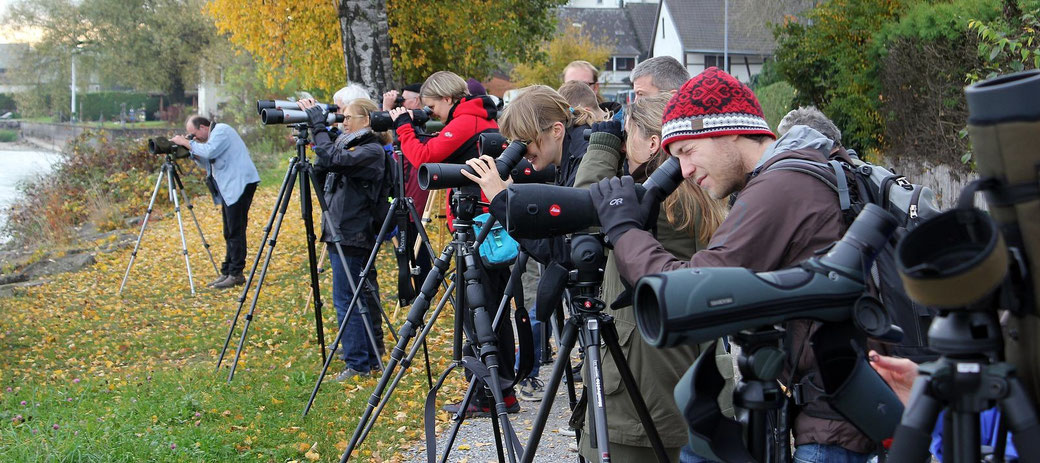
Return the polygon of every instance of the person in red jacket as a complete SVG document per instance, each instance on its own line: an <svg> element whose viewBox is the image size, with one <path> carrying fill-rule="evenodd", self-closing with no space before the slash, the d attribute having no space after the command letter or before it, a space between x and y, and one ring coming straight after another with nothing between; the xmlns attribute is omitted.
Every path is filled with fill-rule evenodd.
<svg viewBox="0 0 1040 463"><path fill-rule="evenodd" d="M495 102L487 95L471 96L465 80L450 71L438 71L426 79L419 92L423 105L432 109L432 116L444 122L444 128L434 137L418 137L412 123L410 111L402 107L390 110L403 155L413 165L418 167L426 163L448 163L461 164L478 156L477 142L481 133L499 133ZM492 314L497 308L509 276L508 269L483 269L486 307ZM491 401L481 390L477 401L471 403L465 412L467 416L490 416L492 409ZM502 352L512 352L514 344L513 327L508 323L501 323L497 332L499 348ZM511 387L504 390L505 404L509 413L518 413L520 408L515 396L515 391ZM450 207L451 194L449 190L447 211L449 227L454 217ZM443 407L451 413L458 412L462 404L456 403ZM482 201L488 202L487 198L481 195ZM500 372L508 376L512 371Z"/></svg>

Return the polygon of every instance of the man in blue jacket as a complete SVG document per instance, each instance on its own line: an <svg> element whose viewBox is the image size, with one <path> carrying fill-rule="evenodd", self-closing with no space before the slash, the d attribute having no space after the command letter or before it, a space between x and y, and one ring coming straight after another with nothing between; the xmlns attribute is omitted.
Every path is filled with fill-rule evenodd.
<svg viewBox="0 0 1040 463"><path fill-rule="evenodd" d="M221 275L207 286L215 288L228 288L243 284L245 280L243 273L246 255L246 231L252 198L260 179L247 147L234 128L222 123L214 124L208 119L200 115L192 115L186 122L186 129L191 139L178 135L170 141L190 149L193 158L207 173L206 181L216 205L220 205L223 222L223 236L226 242L226 254L221 266Z"/></svg>

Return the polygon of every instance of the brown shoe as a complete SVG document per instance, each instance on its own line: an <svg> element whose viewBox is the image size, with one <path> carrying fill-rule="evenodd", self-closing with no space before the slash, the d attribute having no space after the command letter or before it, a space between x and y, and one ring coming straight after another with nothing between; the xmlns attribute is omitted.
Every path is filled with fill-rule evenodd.
<svg viewBox="0 0 1040 463"><path fill-rule="evenodd" d="M236 286L244 284L245 280L244 276L240 274L241 275L230 275L223 280L213 285L213 288L220 289L230 288Z"/></svg>
<svg viewBox="0 0 1040 463"><path fill-rule="evenodd" d="M223 281L225 279L229 277L229 275L223 274L217 277L217 278L206 285L206 286L211 288Z"/></svg>

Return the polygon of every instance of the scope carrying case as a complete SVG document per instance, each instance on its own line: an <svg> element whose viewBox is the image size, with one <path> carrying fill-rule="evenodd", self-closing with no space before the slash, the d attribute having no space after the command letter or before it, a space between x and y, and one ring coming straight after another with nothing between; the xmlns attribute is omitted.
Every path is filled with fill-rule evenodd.
<svg viewBox="0 0 1040 463"><path fill-rule="evenodd" d="M519 243L507 233L501 222L495 221L490 231L479 247L478 253L484 266L488 268L506 268L514 262L519 252ZM475 223L475 232L478 236L486 224L492 219L489 213L483 213L473 219Z"/></svg>

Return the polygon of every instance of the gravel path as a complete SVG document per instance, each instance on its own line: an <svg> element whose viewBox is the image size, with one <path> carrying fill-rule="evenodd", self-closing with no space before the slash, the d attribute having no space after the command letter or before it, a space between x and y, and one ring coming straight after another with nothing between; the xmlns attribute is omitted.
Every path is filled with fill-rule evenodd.
<svg viewBox="0 0 1040 463"><path fill-rule="evenodd" d="M558 430L566 427L570 416L567 394L566 384L561 384L539 445L534 462L545 462L577 461L577 450L570 450L571 444L575 443L575 438L563 435ZM498 462L490 419L486 418L472 418L464 421L449 457L449 462L469 463ZM537 414L541 402L532 402L520 401L521 409L520 413L508 415L521 443L525 446ZM404 461L413 462L426 462L426 452L425 440L404 455ZM438 436L438 457L442 454L452 423L441 425L442 431ZM552 370L551 365L544 365L540 370L540 378L547 383ZM446 398L441 401L439 396L439 403L454 402L460 398Z"/></svg>

